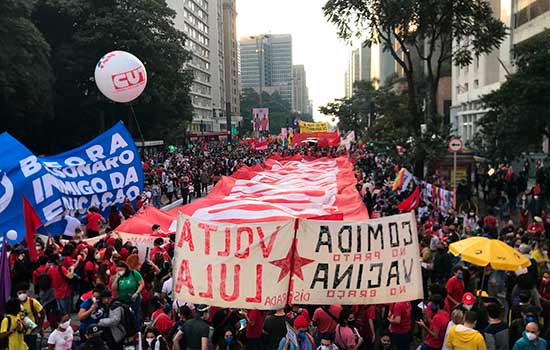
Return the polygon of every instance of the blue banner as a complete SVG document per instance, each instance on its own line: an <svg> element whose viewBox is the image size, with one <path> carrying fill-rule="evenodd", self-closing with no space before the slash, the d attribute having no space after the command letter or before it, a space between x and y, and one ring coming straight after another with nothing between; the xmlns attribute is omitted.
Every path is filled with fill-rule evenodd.
<svg viewBox="0 0 550 350"><path fill-rule="evenodd" d="M7 133L0 134L0 235L4 235L9 230L15 230L18 234L17 241L23 240L25 233L23 213L23 195L27 198L46 227L53 235L62 234L64 226L61 214L67 211L71 213L77 211L84 212L91 206L96 206L103 214L113 205L122 204L126 197L134 201L143 191L143 174L141 161L138 151L128 131L120 121L114 127L83 146L58 155L43 157L37 157L18 141Z"/></svg>

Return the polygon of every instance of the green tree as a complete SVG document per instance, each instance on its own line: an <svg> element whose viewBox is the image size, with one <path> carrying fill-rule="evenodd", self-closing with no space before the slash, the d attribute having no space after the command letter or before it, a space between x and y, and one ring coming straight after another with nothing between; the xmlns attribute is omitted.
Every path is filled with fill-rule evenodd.
<svg viewBox="0 0 550 350"><path fill-rule="evenodd" d="M49 63L50 48L43 36L31 20L32 0L2 0L0 4L0 43L1 48L0 53L0 112L1 118L0 131L6 130L16 137L22 140L32 148L35 149L39 146L43 128L51 115L51 88L53 81L52 69Z"/></svg>
<svg viewBox="0 0 550 350"><path fill-rule="evenodd" d="M426 121L429 135L444 136L446 127L442 117L437 112L437 94L441 77L448 73L451 59L457 66L466 66L472 62L473 57L488 53L499 47L506 34L506 26L493 15L490 1L484 0L328 0L323 8L325 16L336 26L340 37L347 40L354 38L365 38L364 45L369 46L379 44L390 53L403 73L407 87L407 108L413 120L408 126L412 137L418 142L421 138L420 125ZM426 155L419 152L415 172L420 174ZM424 98L428 104L424 112L421 107Z"/></svg>
<svg viewBox="0 0 550 350"><path fill-rule="evenodd" d="M132 103L145 138L172 141L174 137L182 137L187 123L192 119L192 108L189 93L192 77L190 71L184 69L184 63L190 59L190 53L184 48L185 34L174 27L175 12L162 0L38 0L33 13L34 22L44 35L52 49L51 62L56 78L54 107L55 117L50 124L51 136L58 135L52 151L76 145L102 131L120 119L125 120L135 138L139 137L128 105L118 104L109 101L98 90L93 79L94 69L100 57L113 50L124 50L132 53L142 60L148 73L148 84L143 94Z"/></svg>
<svg viewBox="0 0 550 350"><path fill-rule="evenodd" d="M321 106L319 110L322 114L339 117L338 128L342 131L355 131L357 137L361 137L370 124L373 120L376 100L378 98L379 92L375 89L373 81L358 81L353 84L353 91L351 97L341 98L329 103L325 106Z"/></svg>
<svg viewBox="0 0 550 350"><path fill-rule="evenodd" d="M484 105L489 111L478 122L481 128L481 145L487 156L494 160L512 160L523 152L530 151L540 151L543 137L550 138L550 119L548 115L550 108L550 48L550 29L516 46L514 52L516 72L508 77L507 81L503 83L499 89L484 96L482 100Z"/></svg>

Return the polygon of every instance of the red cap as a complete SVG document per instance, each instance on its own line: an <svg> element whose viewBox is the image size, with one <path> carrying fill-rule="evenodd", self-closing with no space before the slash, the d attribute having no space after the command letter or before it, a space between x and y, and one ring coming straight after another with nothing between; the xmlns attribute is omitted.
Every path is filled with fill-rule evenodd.
<svg viewBox="0 0 550 350"><path fill-rule="evenodd" d="M302 328L307 328L308 326L308 322L304 316L300 315L301 316L296 317L294 321L293 325L295 329Z"/></svg>
<svg viewBox="0 0 550 350"><path fill-rule="evenodd" d="M465 305L473 305L475 299L474 295L470 292L468 292L463 295L463 299L462 300Z"/></svg>

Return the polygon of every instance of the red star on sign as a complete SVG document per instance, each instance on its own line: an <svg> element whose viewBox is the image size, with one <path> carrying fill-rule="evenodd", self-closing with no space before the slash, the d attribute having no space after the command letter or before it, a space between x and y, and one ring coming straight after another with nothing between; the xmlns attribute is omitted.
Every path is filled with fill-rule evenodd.
<svg viewBox="0 0 550 350"><path fill-rule="evenodd" d="M288 275L292 271L292 275L295 275L303 281L302 267L309 264L314 262L315 260L304 258L300 256L297 250L297 239L294 239L293 243L290 248L287 254L284 258L278 260L270 261L270 263L280 268L281 270L278 281L279 282Z"/></svg>

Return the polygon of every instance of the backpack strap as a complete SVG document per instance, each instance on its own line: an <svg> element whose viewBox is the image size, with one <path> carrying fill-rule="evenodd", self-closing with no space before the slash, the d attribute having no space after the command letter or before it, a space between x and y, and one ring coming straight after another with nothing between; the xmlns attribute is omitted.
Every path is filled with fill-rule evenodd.
<svg viewBox="0 0 550 350"><path fill-rule="evenodd" d="M31 297L28 297L30 306L31 313L33 314L34 320L37 324L39 320L38 318L38 315L36 311L34 303L35 301L36 300Z"/></svg>
<svg viewBox="0 0 550 350"><path fill-rule="evenodd" d="M151 325L152 328L155 328L156 323L157 323L161 316L162 316L163 312L162 311L152 320Z"/></svg>

